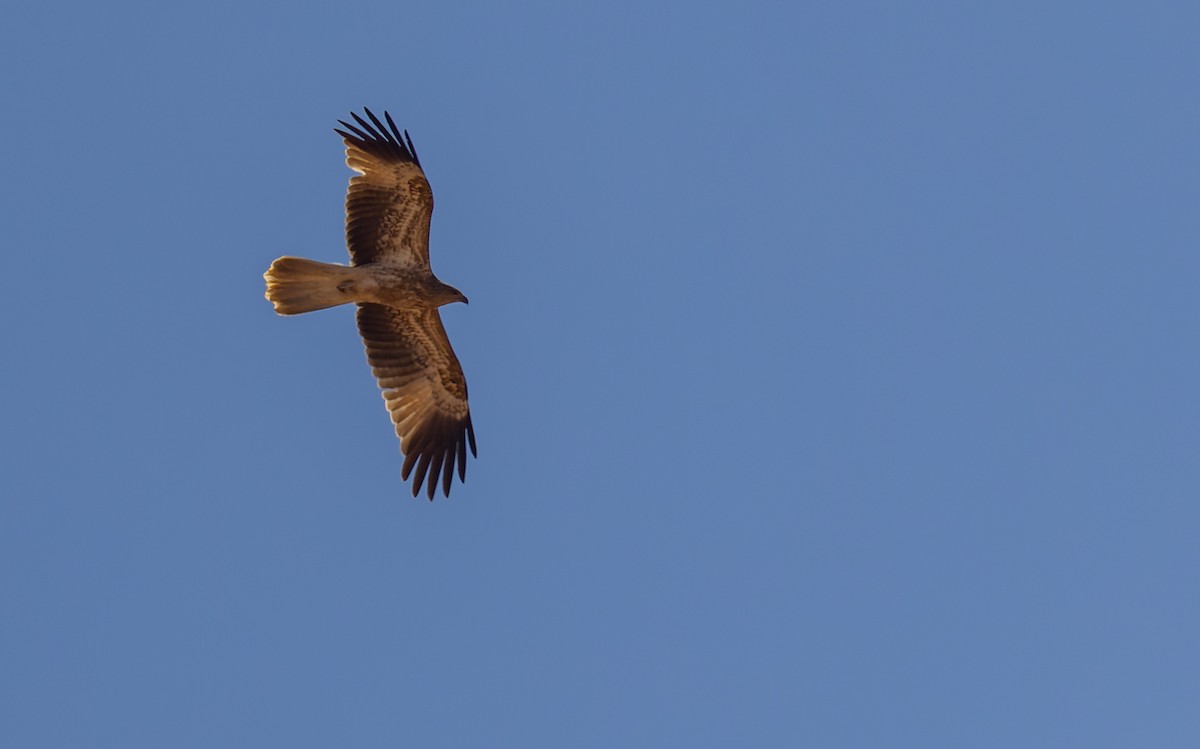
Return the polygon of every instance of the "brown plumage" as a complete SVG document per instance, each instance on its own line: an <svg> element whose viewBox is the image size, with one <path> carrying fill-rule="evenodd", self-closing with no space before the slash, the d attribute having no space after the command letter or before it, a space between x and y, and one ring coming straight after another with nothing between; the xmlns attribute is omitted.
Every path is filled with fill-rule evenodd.
<svg viewBox="0 0 1200 749"><path fill-rule="evenodd" d="M433 202L432 192L407 133L402 134L385 111L386 126L367 108L368 122L352 112L356 125L338 121L347 130L335 129L345 142L347 166L359 173L351 178L346 201L346 236L352 264L345 266L292 257L279 257L263 276L267 282L266 296L281 315L292 315L352 302L358 304L357 321L372 370L382 391L405 457L401 473L405 481L413 474L413 496L417 496L424 482L431 501L439 483L448 498L455 468L464 482L467 446L476 455L475 437L468 405L466 380L443 327L437 307L468 298L436 278L430 269L428 241Z"/></svg>

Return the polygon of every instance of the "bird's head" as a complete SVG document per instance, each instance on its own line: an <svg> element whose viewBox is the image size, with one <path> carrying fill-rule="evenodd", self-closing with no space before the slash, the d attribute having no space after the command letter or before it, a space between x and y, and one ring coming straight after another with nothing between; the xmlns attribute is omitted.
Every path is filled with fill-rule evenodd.
<svg viewBox="0 0 1200 749"><path fill-rule="evenodd" d="M435 281L432 297L437 306L458 302L469 303L467 297L461 292L455 288L439 281Z"/></svg>

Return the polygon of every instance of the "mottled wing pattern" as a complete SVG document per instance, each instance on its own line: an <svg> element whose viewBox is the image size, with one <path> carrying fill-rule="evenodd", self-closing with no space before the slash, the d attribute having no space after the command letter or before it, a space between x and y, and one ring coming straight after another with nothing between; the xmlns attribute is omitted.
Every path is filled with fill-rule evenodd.
<svg viewBox="0 0 1200 749"><path fill-rule="evenodd" d="M359 304L357 316L358 326L366 347L368 360L382 390L405 457L401 479L407 480L415 467L412 496L416 497L427 477L427 496L433 499L440 474L444 493L448 498L456 463L460 480L465 480L467 446L476 455L475 437L468 406L466 381L436 309L400 310L378 304Z"/></svg>
<svg viewBox="0 0 1200 749"><path fill-rule="evenodd" d="M386 126L368 109L364 109L370 123L352 112L356 125L338 120L348 130L334 129L345 140L347 165L359 174L351 179L346 200L346 226L347 244L353 264L378 263L429 269L429 233L433 204L432 192L407 132L400 133L389 114L385 112Z"/></svg>

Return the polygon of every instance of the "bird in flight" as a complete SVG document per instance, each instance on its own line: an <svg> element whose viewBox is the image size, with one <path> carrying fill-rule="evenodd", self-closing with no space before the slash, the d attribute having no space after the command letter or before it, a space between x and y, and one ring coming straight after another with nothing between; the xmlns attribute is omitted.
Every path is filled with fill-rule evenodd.
<svg viewBox="0 0 1200 749"><path fill-rule="evenodd" d="M461 482L465 480L467 446L476 455L475 437L469 409L465 376L445 331L437 308L445 304L469 301L461 292L439 280L430 269L429 234L433 203L432 192L407 131L401 132L385 110L386 125L368 109L363 109L369 121L352 112L353 124L338 120L345 129L334 129L344 140L347 165L358 174L351 178L346 199L346 239L351 261L348 266L286 256L276 259L265 273L266 297L280 315L294 315L349 303L357 304L357 325L365 345L367 357L389 411L404 455L401 479L412 477L414 498L426 483L428 499L433 500L440 477L443 494L449 497L455 466Z"/></svg>

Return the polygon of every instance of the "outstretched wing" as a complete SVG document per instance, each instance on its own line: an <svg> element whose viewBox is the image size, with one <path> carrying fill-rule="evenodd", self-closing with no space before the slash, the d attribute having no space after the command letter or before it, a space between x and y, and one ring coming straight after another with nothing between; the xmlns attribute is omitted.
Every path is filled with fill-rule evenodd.
<svg viewBox="0 0 1200 749"><path fill-rule="evenodd" d="M467 385L460 365L451 347L437 309L425 309L404 311L381 305L359 304L357 316L358 327L365 344L368 360L382 390L405 457L401 477L406 481L414 468L413 497L417 496L424 481L428 477L427 496L433 500L440 474L443 492L448 498L456 463L460 480L465 481L467 444L476 455L475 438L467 400Z"/></svg>
<svg viewBox="0 0 1200 749"><path fill-rule="evenodd" d="M432 190L425 176L407 132L402 135L385 110L386 127L369 109L363 109L371 122L351 113L358 126L339 120L348 131L334 129L345 140L347 165L360 174L351 178L346 201L346 226L347 244L353 264L378 263L429 269L429 233L433 204Z"/></svg>

